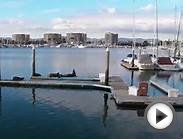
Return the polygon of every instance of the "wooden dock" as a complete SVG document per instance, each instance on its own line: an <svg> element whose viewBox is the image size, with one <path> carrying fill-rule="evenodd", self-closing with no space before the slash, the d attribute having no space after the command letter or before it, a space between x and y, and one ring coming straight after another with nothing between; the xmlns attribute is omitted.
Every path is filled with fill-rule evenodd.
<svg viewBox="0 0 183 139"><path fill-rule="evenodd" d="M154 102L159 101L167 102L171 104L176 108L183 108L183 97L174 98L170 98L166 96L160 97L154 97L146 96L148 97L137 96L133 96L129 95L128 91L128 87L124 81L118 76L113 76L109 78L109 86L106 86L98 81L88 80L79 80L79 77L76 81L76 79L71 80L71 79L66 80L50 79L52 80L38 79L33 79L25 81L16 81L6 80L0 81L0 87L14 87L33 88L43 88L62 89L83 89L96 90L100 90L105 93L108 92L112 95L117 106L117 107L122 108L122 107L131 108L139 108L143 107L143 108L150 104Z"/></svg>
<svg viewBox="0 0 183 139"><path fill-rule="evenodd" d="M82 81L76 80L58 80L50 79L52 80L34 79L30 79L32 80L15 81L10 80L6 80L0 81L0 86L3 87L14 87L31 88L44 88L61 89L87 89L100 90L109 92L111 91L111 87L107 86L105 86L99 82L95 81L86 81L80 80Z"/></svg>
<svg viewBox="0 0 183 139"><path fill-rule="evenodd" d="M76 81L91 81L98 82L101 80L99 78L87 77L59 77L61 78L55 77L50 77L52 78L48 77L44 77L40 76L41 77L32 76L31 79L36 80L54 80L61 81L65 80Z"/></svg>
<svg viewBox="0 0 183 139"><path fill-rule="evenodd" d="M121 65L122 66L129 70L136 70L134 71L139 70L139 69L135 64L133 68L132 65L126 62L122 62Z"/></svg>
<svg viewBox="0 0 183 139"><path fill-rule="evenodd" d="M110 85L112 89L111 92L116 104L118 107L135 108L142 108L146 107L150 104L154 102L166 102L171 104L176 108L183 108L183 97L173 98L167 97L169 96L157 97L153 97L149 96L145 97L139 96L135 96L129 95L128 91L128 87L120 77L116 77L114 81L112 80L111 79Z"/></svg>

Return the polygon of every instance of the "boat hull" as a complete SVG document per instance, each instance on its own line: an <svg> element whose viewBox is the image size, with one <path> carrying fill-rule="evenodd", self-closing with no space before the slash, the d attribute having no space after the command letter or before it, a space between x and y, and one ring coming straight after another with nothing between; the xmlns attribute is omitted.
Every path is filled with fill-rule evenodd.
<svg viewBox="0 0 183 139"><path fill-rule="evenodd" d="M155 70L155 65L141 64L139 64L138 67L140 70Z"/></svg>
<svg viewBox="0 0 183 139"><path fill-rule="evenodd" d="M176 67L176 65L172 64L174 65L158 65L161 70L168 71L180 71L180 68Z"/></svg>

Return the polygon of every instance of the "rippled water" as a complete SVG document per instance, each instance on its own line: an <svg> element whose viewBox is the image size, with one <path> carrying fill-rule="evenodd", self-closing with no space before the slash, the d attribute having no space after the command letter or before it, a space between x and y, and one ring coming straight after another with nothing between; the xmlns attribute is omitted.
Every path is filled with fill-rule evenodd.
<svg viewBox="0 0 183 139"><path fill-rule="evenodd" d="M139 116L143 114L143 110L124 110L118 109L112 100L108 100L108 107L103 105L103 91L81 90L69 90L47 89L34 89L12 88L1 88L0 111L0 137L3 139L21 138L26 139L38 139L42 138L46 139L55 138L53 139L68 138L99 139L104 138L108 139L125 138L153 138L174 138L182 139L183 137L182 124L183 126L182 118L183 114L181 111L176 113L176 117L175 121L171 127L162 131L158 131L151 128L146 121L145 117ZM58 71L64 73L70 72L74 67L78 76L98 76L98 72L104 72L105 68L105 49L37 49L36 54L37 52L37 72L38 72L46 76L50 72ZM1 49L2 75L2 79L10 79L14 75L21 75L30 78L31 72L31 49ZM131 75L132 73L120 66L119 61L127 55L131 50L127 49L111 49L111 58L110 71L111 75L120 75L127 84L131 85ZM153 72L146 73L144 72L134 72L134 85L138 85L138 82L143 80L147 81L150 79L155 77L157 73ZM171 73L172 75L168 78L158 78L180 89L182 88L182 82L179 78L179 73ZM150 86L150 95L164 95L164 94Z"/></svg>

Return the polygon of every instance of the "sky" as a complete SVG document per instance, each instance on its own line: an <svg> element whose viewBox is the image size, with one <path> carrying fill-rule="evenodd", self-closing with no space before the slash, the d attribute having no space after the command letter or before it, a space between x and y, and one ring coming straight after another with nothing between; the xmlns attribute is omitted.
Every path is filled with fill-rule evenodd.
<svg viewBox="0 0 183 139"><path fill-rule="evenodd" d="M42 37L44 33L52 32L56 33L60 33L64 35L69 32L83 32L88 34L88 37L95 38L100 38L104 37L104 32L111 32L118 33L120 37L133 37L133 29L135 24L136 31L135 36L137 37L150 38L154 38L155 18L155 0L0 0L0 37L6 37L10 36L15 33L30 33L32 38L38 38ZM180 15L181 7L181 0L158 0L159 31L160 38L165 39L172 39L174 36L177 27L175 26L175 12L178 21ZM133 13L135 13L135 23L134 25L133 18ZM176 13L175 10L175 4L177 8Z"/></svg>

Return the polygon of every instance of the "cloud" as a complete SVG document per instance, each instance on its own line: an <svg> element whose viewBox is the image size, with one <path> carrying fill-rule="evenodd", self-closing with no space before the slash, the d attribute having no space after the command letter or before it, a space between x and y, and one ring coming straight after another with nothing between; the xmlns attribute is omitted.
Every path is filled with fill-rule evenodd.
<svg viewBox="0 0 183 139"><path fill-rule="evenodd" d="M84 14L86 15L80 15L69 17L62 17L54 18L49 21L45 24L46 23L41 21L35 20L37 21L28 20L21 18L16 18L5 20L0 20L0 34L2 35L6 33L10 35L10 37L12 33L30 33L32 37L42 37L44 33L49 32L59 32L64 35L65 33L70 32L85 32L87 33L89 37L103 37L105 32L111 31L112 32L119 33L119 36L130 37L132 36L132 31L133 27L132 16L131 14L121 13L117 13L117 12L114 14L105 13L101 13L90 15ZM136 36L141 37L153 37L153 32L155 24L155 18L151 15L152 16L146 15L138 15L136 18ZM165 36L169 39L174 32L174 26L173 19L172 15L160 15L159 18L159 27L160 37Z"/></svg>
<svg viewBox="0 0 183 139"><path fill-rule="evenodd" d="M154 6L151 4L149 4L145 6L140 8L140 10L147 12L151 12L154 11Z"/></svg>
<svg viewBox="0 0 183 139"><path fill-rule="evenodd" d="M125 34L132 34L132 30L134 25L132 23L132 17L128 15L119 15L121 14L116 15L100 14L101 15L89 16L84 16L68 18L57 18L52 20L51 23L52 29L55 30L59 31L63 33L70 32L86 32L89 34L101 34L110 31L118 33L122 35L123 36L125 36ZM145 34L143 35L147 37L146 33L147 34L151 34L152 35L148 37L152 37L155 24L155 20L151 17L147 16L148 17L141 16L137 18L136 24L136 28L137 34ZM170 34L173 34L174 30L173 22L172 21L171 16L161 16L159 22L159 28L160 34L169 34L166 36L170 37Z"/></svg>
<svg viewBox="0 0 183 139"><path fill-rule="evenodd" d="M107 8L106 11L111 14L117 13L116 12L116 8Z"/></svg>

